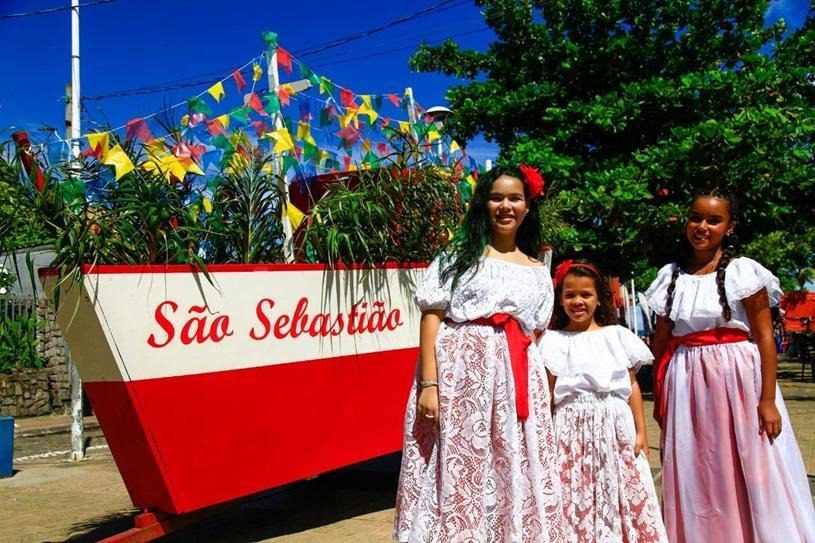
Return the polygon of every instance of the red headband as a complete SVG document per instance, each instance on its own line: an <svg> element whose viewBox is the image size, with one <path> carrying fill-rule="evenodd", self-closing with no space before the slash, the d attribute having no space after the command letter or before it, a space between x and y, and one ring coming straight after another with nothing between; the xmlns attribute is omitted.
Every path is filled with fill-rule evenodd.
<svg viewBox="0 0 815 543"><path fill-rule="evenodd" d="M524 181L528 187L530 199L533 200L540 196L544 193L545 181L541 173L534 167L524 164L520 164L518 168L524 176Z"/></svg>
<svg viewBox="0 0 815 543"><path fill-rule="evenodd" d="M587 269L599 278L602 276L595 267L589 264L577 263L571 260L565 260L558 265L555 270L553 281L554 285L556 289L568 274L572 267L577 267Z"/></svg>

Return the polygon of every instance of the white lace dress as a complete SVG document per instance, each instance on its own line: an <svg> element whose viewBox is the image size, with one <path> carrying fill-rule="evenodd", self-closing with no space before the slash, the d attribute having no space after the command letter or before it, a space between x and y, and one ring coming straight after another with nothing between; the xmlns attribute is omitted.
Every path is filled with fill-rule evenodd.
<svg viewBox="0 0 815 543"><path fill-rule="evenodd" d="M671 542L724 541L767 542L815 542L815 514L805 469L780 390L776 387L776 405L782 417L782 432L773 442L759 432L757 408L761 390L761 359L756 345L748 340L741 342L700 346L680 346L673 354L665 379L666 410L662 432L664 521ZM724 321L714 274L696 276L680 273L675 283L674 300L669 317L675 323L673 334L677 336L722 327L751 331L742 300L766 288L772 302L781 297L778 279L756 261L744 257L734 259L726 269L725 290L732 313L731 321ZM646 293L648 303L658 315L665 316L668 285L676 263L662 268Z"/></svg>
<svg viewBox="0 0 815 543"><path fill-rule="evenodd" d="M557 378L554 391L555 411L555 430L567 541L586 543L619 543L668 542L647 458L642 453L634 455L636 432L632 412L627 402L632 392L629 369L637 371L642 364L652 362L651 352L636 335L623 326L606 326L598 329L584 332L547 331L539 341L538 345L547 367Z"/></svg>
<svg viewBox="0 0 815 543"><path fill-rule="evenodd" d="M542 266L526 266L483 257L476 271L468 271L451 294L449 282L441 283L439 259L433 261L415 295L421 310L441 309L452 323L442 323L436 342L440 405L439 431L416 419L417 385L413 386L407 405L402 465L397 496L394 537L400 542L419 543L521 543L566 541L561 537L562 517L547 379L543 363L534 345L529 346L528 418L521 423L516 412L514 382L504 329L467 322L498 313L513 314L527 333L547 327L554 302L549 270Z"/></svg>

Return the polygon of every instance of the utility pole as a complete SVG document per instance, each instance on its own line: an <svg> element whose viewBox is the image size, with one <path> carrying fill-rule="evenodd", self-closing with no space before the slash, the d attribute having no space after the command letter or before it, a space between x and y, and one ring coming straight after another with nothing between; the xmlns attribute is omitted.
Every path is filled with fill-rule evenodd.
<svg viewBox="0 0 815 543"><path fill-rule="evenodd" d="M66 106L66 138L70 142L71 158L71 173L78 176L80 148L80 112L79 108L80 100L79 14L79 0L71 0L71 40L72 44L71 61L71 83L66 86L66 96L69 97ZM83 409L82 396L82 383L77 369L66 344L65 351L70 378L71 394L71 460L76 461L81 460L85 457Z"/></svg>

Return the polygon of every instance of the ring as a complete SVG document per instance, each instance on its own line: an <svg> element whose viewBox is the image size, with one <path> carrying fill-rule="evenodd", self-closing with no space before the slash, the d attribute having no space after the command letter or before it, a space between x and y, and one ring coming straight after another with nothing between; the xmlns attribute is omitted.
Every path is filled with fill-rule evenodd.
<svg viewBox="0 0 815 543"><path fill-rule="evenodd" d="M432 419L436 418L435 417L434 415L426 413L424 416L427 418Z"/></svg>

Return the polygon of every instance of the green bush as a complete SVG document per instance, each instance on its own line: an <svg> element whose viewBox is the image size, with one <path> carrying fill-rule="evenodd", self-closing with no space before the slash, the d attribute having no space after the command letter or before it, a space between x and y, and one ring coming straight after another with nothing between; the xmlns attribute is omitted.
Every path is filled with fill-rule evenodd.
<svg viewBox="0 0 815 543"><path fill-rule="evenodd" d="M43 327L45 323L34 315L18 315L14 317L0 316L0 373L8 373L19 368L41 368L45 362L39 355L37 351L38 342L36 338L37 329Z"/></svg>

